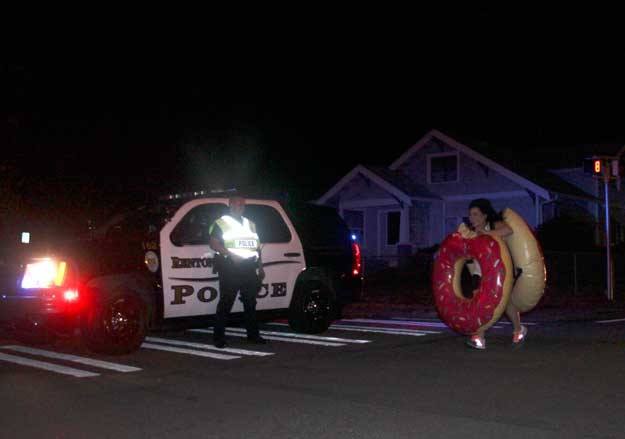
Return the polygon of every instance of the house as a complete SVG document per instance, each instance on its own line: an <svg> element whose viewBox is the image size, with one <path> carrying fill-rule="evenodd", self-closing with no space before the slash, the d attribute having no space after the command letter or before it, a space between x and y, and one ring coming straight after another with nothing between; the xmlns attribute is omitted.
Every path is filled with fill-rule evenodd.
<svg viewBox="0 0 625 439"><path fill-rule="evenodd" d="M369 258L395 258L401 248L414 250L435 245L456 229L466 216L469 202L477 198L489 198L497 211L509 206L523 216L530 226L535 227L566 212L571 212L600 224L602 220L602 188L599 182L583 172L583 158L575 155L591 153L576 149L575 154L554 148L541 150L540 157L524 157L511 150L503 148L496 149L477 143L470 146L436 130L431 130L387 167L357 165L317 200L318 204L335 207L361 242L364 255ZM616 214L616 228L622 240L625 220L622 209L613 209ZM625 195L612 189L612 198L619 207L625 205ZM548 169L549 156L558 157L559 169Z"/></svg>

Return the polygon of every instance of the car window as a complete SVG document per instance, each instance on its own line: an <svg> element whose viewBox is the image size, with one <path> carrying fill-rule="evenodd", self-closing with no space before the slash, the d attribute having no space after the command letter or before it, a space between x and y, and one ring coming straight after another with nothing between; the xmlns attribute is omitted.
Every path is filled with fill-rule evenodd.
<svg viewBox="0 0 625 439"><path fill-rule="evenodd" d="M210 204L202 204L191 209L174 228L170 235L170 239L173 244L177 246L192 245L208 245L210 240L209 230L214 221L229 211L225 204L217 203Z"/></svg>
<svg viewBox="0 0 625 439"><path fill-rule="evenodd" d="M247 204L243 215L255 223L258 235L261 243L285 243L290 242L292 237L290 232L280 213L276 209L271 206L255 204Z"/></svg>

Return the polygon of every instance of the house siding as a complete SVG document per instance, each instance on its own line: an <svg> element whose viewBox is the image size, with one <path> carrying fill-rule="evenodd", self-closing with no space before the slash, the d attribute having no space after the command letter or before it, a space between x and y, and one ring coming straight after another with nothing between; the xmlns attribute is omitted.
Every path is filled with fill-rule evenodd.
<svg viewBox="0 0 625 439"><path fill-rule="evenodd" d="M429 246L431 241L430 236L430 212L432 203L427 202L413 201L413 205L410 209L409 216L410 223L409 224L409 242L416 248L420 248Z"/></svg>
<svg viewBox="0 0 625 439"><path fill-rule="evenodd" d="M496 199L491 200L491 203L496 211L499 212L506 208L511 208L524 218L524 219L531 227L536 228L536 210L532 199L529 195L524 197L516 197ZM448 202L446 206L446 217L454 217L463 218L468 217L468 208L470 201L456 201L454 202Z"/></svg>
<svg viewBox="0 0 625 439"><path fill-rule="evenodd" d="M444 202L435 203L430 210L429 216L430 224L430 232L428 237L430 246L440 243L445 236L444 223L444 219L446 215L444 215Z"/></svg>
<svg viewBox="0 0 625 439"><path fill-rule="evenodd" d="M377 254L377 250L379 242L378 229L378 221L377 217L379 209L375 207L372 207L364 209L365 217L365 236L366 244L363 249L364 256L374 256Z"/></svg>
<svg viewBox="0 0 625 439"><path fill-rule="evenodd" d="M603 196L602 184L584 173L582 169L568 169L550 170L554 175L599 199L599 203L560 194L557 199L548 201L543 198L536 198L528 187L536 189L535 185L527 186L527 182L507 172L499 172L435 137L431 137L423 146L405 160L396 170L443 199L413 198L407 214L402 216L402 220L409 219L408 227L403 226L402 239L408 238L414 249L427 247L440 243L468 214L468 206L472 198L489 198L497 212L507 207L515 209L534 230L542 222L571 211L584 216L587 212L601 222L603 211L601 203ZM402 211L398 201L388 190L378 185L364 175L358 175L345 187L324 204L347 208L351 202L360 202L358 209L364 211L365 243L363 250L366 257L397 257L397 246L386 246L386 216L381 213L393 210ZM428 163L430 155L450 153L458 155L458 180L452 182L428 183ZM610 192L614 215L625 223L625 210L616 207L625 205L625 189L619 192L612 188ZM625 237L625 227L620 234ZM537 210L537 201L541 204ZM370 206L377 203L375 208Z"/></svg>
<svg viewBox="0 0 625 439"><path fill-rule="evenodd" d="M358 200L386 198L393 197L390 193L378 185L368 180L363 175L359 175L352 180L352 181L336 194L328 200L325 204L339 209L341 202L355 201Z"/></svg>
<svg viewBox="0 0 625 439"><path fill-rule="evenodd" d="M519 184L485 166L468 156L436 139L432 139L398 168L401 172L414 178L416 182L427 187L432 192L442 196L472 193L496 192L503 192L524 189ZM427 178L428 155L443 153L456 153L457 151L459 156L459 181L443 183L428 183Z"/></svg>

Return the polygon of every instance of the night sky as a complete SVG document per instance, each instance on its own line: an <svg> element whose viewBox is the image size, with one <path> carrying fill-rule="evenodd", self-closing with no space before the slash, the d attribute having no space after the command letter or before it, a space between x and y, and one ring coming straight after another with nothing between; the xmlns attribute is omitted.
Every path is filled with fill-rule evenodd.
<svg viewBox="0 0 625 439"><path fill-rule="evenodd" d="M4 145L0 163L10 167L12 177L5 171L2 182L6 195L7 179L19 177L19 195L32 210L92 211L101 216L118 207L144 201L147 197L178 190L251 185L288 192L292 198L317 199L356 164L387 165L433 127L464 140L475 139L518 152L539 155L541 146L570 146L598 142L625 142L622 47L614 48L609 23L598 33L587 29L588 22L603 23L600 19L566 20L554 13L531 25L526 14L512 24L510 13L495 17L492 12L479 11L469 20L464 14L423 16L412 24L401 22L386 31L366 22L349 29L335 23L327 33L307 33L290 46L286 38L247 42L245 49L208 46L204 52L166 53L158 51L90 56L48 57L4 61L0 65L1 90L0 137Z"/></svg>

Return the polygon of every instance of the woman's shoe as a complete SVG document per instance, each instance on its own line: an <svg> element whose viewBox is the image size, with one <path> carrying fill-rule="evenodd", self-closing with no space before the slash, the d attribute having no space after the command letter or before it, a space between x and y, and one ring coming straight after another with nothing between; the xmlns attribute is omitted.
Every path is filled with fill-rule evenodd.
<svg viewBox="0 0 625 439"><path fill-rule="evenodd" d="M486 343L484 337L476 336L478 335L474 335L472 336L465 341L466 345L470 347L475 349L482 350L486 349Z"/></svg>
<svg viewBox="0 0 625 439"><path fill-rule="evenodd" d="M513 337L512 341L514 345L519 345L524 342L528 331L527 332L527 327L522 325L520 331L514 331L513 333Z"/></svg>

